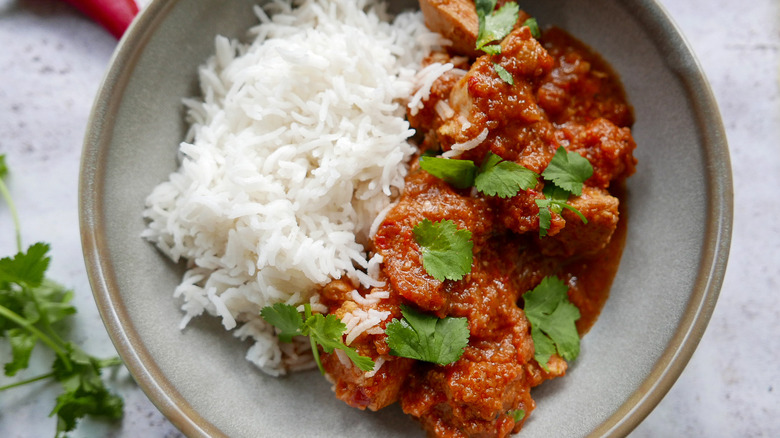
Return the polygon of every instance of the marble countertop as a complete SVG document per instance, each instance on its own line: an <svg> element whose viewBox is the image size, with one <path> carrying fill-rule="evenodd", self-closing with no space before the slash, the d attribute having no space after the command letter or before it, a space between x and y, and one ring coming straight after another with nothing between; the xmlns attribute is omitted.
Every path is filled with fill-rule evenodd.
<svg viewBox="0 0 780 438"><path fill-rule="evenodd" d="M673 388L631 436L780 437L780 266L780 222L772 218L780 212L780 202L774 192L780 183L780 2L769 0L738 2L731 0L661 0L691 45L709 79L722 113L730 147L734 181L734 229L728 269L716 310L695 354ZM116 353L103 326L92 297L81 251L77 206L78 174L82 140L92 102L117 40L63 2L55 0L0 0L0 154L4 154L12 173L7 182L22 221L22 238L26 245L42 240L52 244L50 276L77 291L74 301L80 312L71 327L72 338L94 356L110 356ZM82 421L73 436L104 437L178 437L182 434L169 423L133 382L126 371L121 370L111 379L112 387L125 398L125 415L121 422ZM48 417L58 391L56 384L39 384L0 393L0 436L12 438L53 436L56 419ZM15 253L13 226L7 207L0 205L0 257ZM46 369L53 358L38 350L31 360L31 373ZM11 353L5 342L0 343L0 358Z"/></svg>

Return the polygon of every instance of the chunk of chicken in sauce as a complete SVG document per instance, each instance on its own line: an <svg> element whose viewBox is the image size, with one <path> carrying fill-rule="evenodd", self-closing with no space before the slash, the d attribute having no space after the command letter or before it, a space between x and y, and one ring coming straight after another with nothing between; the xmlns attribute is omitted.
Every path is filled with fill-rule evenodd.
<svg viewBox="0 0 780 438"><path fill-rule="evenodd" d="M502 437L519 431L535 406L530 390L546 380L564 375L568 364L555 354L544 368L535 361L530 325L523 311L522 294L536 286L547 275L557 275L569 285L569 297L583 315L577 326L582 336L600 313L619 262L623 236L619 198L612 194L635 169L634 142L629 128L634 119L617 77L599 57L563 31L550 28L538 42L527 27L517 26L502 43L501 55L481 55L474 51L476 16L469 0L424 0L420 3L428 25L455 42L448 53L432 53L426 62L451 62L456 66L435 81L422 107L407 114L411 125L418 131L421 150L441 151L480 164L489 151L541 174L560 146L588 158L595 172L585 183L582 194L568 201L587 218L587 224L571 212L554 213L548 235L540 238L537 199L542 199L543 182L510 198L489 197L471 189L457 189L420 169L416 161L412 163L403 194L383 219L372 239L371 252L383 256L380 277L384 285L366 289L339 279L323 288L322 300L336 316L372 307L390 315L373 329L348 340L350 345L379 364L375 370L365 374L336 352L323 355L323 365L338 398L357 408L376 410L399 400L403 410L417 419L432 437ZM400 317L402 303L434 316L468 317L470 340L460 360L447 365L436 365L390 355L384 330L389 322ZM454 221L458 228L470 230L474 245L471 272L460 280L438 281L425 271L413 229L422 219ZM495 62L512 74L515 83L505 83L494 71ZM379 293L383 298L368 306L364 300ZM525 414L522 419L512 414L521 409Z"/></svg>

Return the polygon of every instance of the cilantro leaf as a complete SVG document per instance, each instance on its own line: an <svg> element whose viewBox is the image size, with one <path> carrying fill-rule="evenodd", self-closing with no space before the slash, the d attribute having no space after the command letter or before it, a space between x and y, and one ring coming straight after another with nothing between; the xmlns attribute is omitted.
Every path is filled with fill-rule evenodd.
<svg viewBox="0 0 780 438"><path fill-rule="evenodd" d="M497 63L493 63L493 67L496 72L501 79L506 83L510 85L514 85L514 79L511 73L507 71L504 67Z"/></svg>
<svg viewBox="0 0 780 438"><path fill-rule="evenodd" d="M479 29L476 44L476 49L481 49L492 54L500 53L500 46L488 46L488 44L501 40L510 33L518 20L519 10L519 6L514 2L509 2L505 4L497 10L494 10L497 2L496 0L476 0L476 6L479 23Z"/></svg>
<svg viewBox="0 0 780 438"><path fill-rule="evenodd" d="M0 282L11 282L21 284L32 287L37 287L43 282L44 274L48 267L50 260L46 255L49 249L49 245L44 243L36 243L28 248L27 253L21 252L17 253L13 258L7 257L0 259Z"/></svg>
<svg viewBox="0 0 780 438"><path fill-rule="evenodd" d="M457 361L463 353L468 343L469 333L467 318L456 318L452 317L440 318L418 312L408 306L402 305L401 309L403 318L393 321L386 326L387 341L392 355L445 365Z"/></svg>
<svg viewBox="0 0 780 438"><path fill-rule="evenodd" d="M529 17L531 18L526 19L522 25L523 26L527 26L530 30L533 37L537 39L541 38L541 33L537 20L533 17Z"/></svg>
<svg viewBox="0 0 780 438"><path fill-rule="evenodd" d="M105 386L101 377L102 368L118 363L118 359L102 361L90 356L71 343L67 343L64 348L66 353L67 361L58 356L54 363L53 368L54 377L62 384L64 391L57 399L57 403L50 415L57 415L58 420L57 429L57 436L74 429L78 419L88 415L105 417L116 420L122 416L123 402L121 398L109 391Z"/></svg>
<svg viewBox="0 0 780 438"><path fill-rule="evenodd" d="M307 329L308 335L317 343L322 346L325 353L330 353L335 349L341 349L362 371L369 371L373 369L374 363L370 358L359 355L356 349L346 346L340 338L346 329L346 325L334 315L329 315L325 316L318 314L307 319L305 324Z"/></svg>
<svg viewBox="0 0 780 438"><path fill-rule="evenodd" d="M12 360L4 365L5 376L13 376L19 371L27 368L29 364L29 360L32 352L37 342L37 337L31 334L27 331L19 328L15 328L7 331L8 340L11 346Z"/></svg>
<svg viewBox="0 0 780 438"><path fill-rule="evenodd" d="M539 231L540 237L545 237L551 225L552 213L561 214L564 206L568 206L566 203L570 195L569 192L552 184L548 184L543 188L544 199L536 199L535 202L539 209ZM575 209L579 215L581 213ZM587 219L583 220L587 223Z"/></svg>
<svg viewBox="0 0 780 438"><path fill-rule="evenodd" d="M568 300L568 288L562 279L548 275L535 288L523 295L525 313L531 325L531 333L535 349L534 357L541 366L546 370L550 356L556 353L566 360L575 360L580 350L580 340L575 323L580 317L579 309Z"/></svg>
<svg viewBox="0 0 780 438"><path fill-rule="evenodd" d="M453 221L445 220L434 222L424 218L413 230L416 242L421 246L423 266L428 274L440 281L448 280L459 280L471 271L471 267L473 260L471 232L467 230L459 230Z"/></svg>
<svg viewBox="0 0 780 438"><path fill-rule="evenodd" d="M471 187L474 183L477 171L477 167L472 161L468 160L450 159L439 157L422 156L419 160L420 167L432 175L460 189Z"/></svg>
<svg viewBox="0 0 780 438"><path fill-rule="evenodd" d="M536 200L536 203L539 208L539 233L540 237L545 237L548 231L551 226L552 221L552 217L551 212L549 207L550 205L549 200Z"/></svg>
<svg viewBox="0 0 780 438"><path fill-rule="evenodd" d="M278 303L271 306L267 306L261 309L261 315L267 322L280 330L278 337L280 341L288 343L291 342L294 336L302 335L303 319L300 314L294 306L288 305L282 303Z"/></svg>
<svg viewBox="0 0 780 438"><path fill-rule="evenodd" d="M519 423L525 416L525 411L522 409L514 409L516 410L511 410L507 412L513 419L515 423Z"/></svg>
<svg viewBox="0 0 780 438"><path fill-rule="evenodd" d="M77 313L76 308L70 304L74 294L72 290L66 288L58 283L46 278L43 281L34 291L37 306L28 305L24 315L31 321L37 321L45 317L48 324L52 324L64 320L66 317Z"/></svg>
<svg viewBox="0 0 780 438"><path fill-rule="evenodd" d="M583 183L593 174L593 168L588 160L575 152L567 152L563 147L559 147L547 167L542 173L543 177L557 186L577 196L581 196Z"/></svg>
<svg viewBox="0 0 780 438"><path fill-rule="evenodd" d="M542 172L542 176L549 184L545 185L543 192L546 198L535 200L539 210L540 227L539 232L541 237L546 236L551 224L551 211L560 214L563 209L567 209L578 215L584 224L588 222L585 216L578 210L567 203L568 199L572 194L580 196L584 182L593 175L593 168L588 160L575 152L567 152L563 147L559 147L546 169Z"/></svg>
<svg viewBox="0 0 780 438"><path fill-rule="evenodd" d="M347 346L343 343L342 336L347 327L334 315L312 314L308 304L304 305L305 309L305 320L294 306L282 303L278 303L271 306L267 306L261 309L261 315L267 322L280 330L279 339L283 342L291 342L293 336L308 336L312 345L312 352L319 369L324 375L324 369L320 360L316 344L320 345L326 353L332 353L334 349L340 349L363 371L372 370L375 364L370 358L359 355L356 349Z"/></svg>
<svg viewBox="0 0 780 438"><path fill-rule="evenodd" d="M68 316L76 313L76 309L69 303L74 293L44 276L50 260L47 256L49 245L42 243L36 243L28 248L27 252L19 252L13 257L0 258L0 337L6 335L11 346L11 360L4 365L6 376L13 376L19 371L27 368L30 356L39 339L44 340L56 353L60 347L57 333L51 331L51 325L64 319ZM50 331L49 335L44 334L41 330Z"/></svg>
<svg viewBox="0 0 780 438"><path fill-rule="evenodd" d="M475 186L481 192L491 196L498 196L502 198L514 197L521 190L527 190L535 186L538 182L538 175L534 172L514 162L508 161L503 161L499 156L492 153L488 153L475 180Z"/></svg>

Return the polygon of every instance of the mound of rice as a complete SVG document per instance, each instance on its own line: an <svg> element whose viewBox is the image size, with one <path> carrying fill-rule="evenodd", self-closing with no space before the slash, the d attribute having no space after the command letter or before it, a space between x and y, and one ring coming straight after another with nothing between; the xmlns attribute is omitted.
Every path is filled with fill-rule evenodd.
<svg viewBox="0 0 780 438"><path fill-rule="evenodd" d="M326 311L318 302L317 287L345 275L356 283L377 284L372 276L381 260L369 260L363 245L368 240L371 224L402 190L406 164L415 148L407 142L413 133L405 119L405 105L417 89L415 76L423 56L446 42L425 28L421 14L411 11L393 18L375 1L335 0L309 0L293 4L288 0L255 9L261 23L249 31L250 44L217 36L215 54L198 71L203 98L186 100L191 128L186 141L180 145L181 167L149 194L144 214L148 225L143 235L174 261L186 260L189 267L174 295L182 299L182 328L194 317L205 313L221 318L222 325L239 337L253 340L246 357L270 375L312 366L309 342L279 345L271 327L259 317L260 308L278 302L292 304L311 303L314 310ZM363 330L382 318L366 315L371 321L347 321Z"/></svg>

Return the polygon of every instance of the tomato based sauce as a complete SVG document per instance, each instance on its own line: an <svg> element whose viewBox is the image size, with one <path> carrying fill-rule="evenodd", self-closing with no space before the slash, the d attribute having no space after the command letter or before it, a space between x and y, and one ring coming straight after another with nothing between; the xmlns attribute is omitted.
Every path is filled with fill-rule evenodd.
<svg viewBox="0 0 780 438"><path fill-rule="evenodd" d="M412 162L403 194L383 219L372 239L370 251L383 257L379 277L385 284L371 288L357 287L347 280L336 280L323 288L321 295L331 314L339 316L357 309L376 309L389 313L376 330L367 330L351 341L350 346L379 363L373 372L363 372L335 352L322 355L323 366L338 398L356 408L376 410L398 401L405 412L415 417L432 437L502 437L519 431L536 406L530 391L544 381L565 375L568 363L555 353L544 367L536 362L530 324L523 309L523 294L534 288L545 276L557 276L567 284L570 301L581 311L576 330L583 336L595 322L609 294L609 288L617 270L626 234L623 181L635 171L634 144L630 129L633 116L618 79L599 56L560 29L550 29L538 41L527 27L518 26L501 43L501 54L472 57L469 38L460 52L457 44L447 53L432 53L428 62L452 62L457 67L438 78L422 107L407 116L418 133L420 152L456 152L455 157L481 163L489 152L541 174L560 146L588 159L594 174L585 181L581 194L568 200L587 220L587 224L569 210L551 213L550 227L542 238L537 200L544 199L543 182L510 198L491 197L471 188L458 189L421 169L417 160ZM390 355L384 330L390 322L401 317L402 304L437 317L466 317L470 336L462 357L451 364L439 365ZM459 280L437 280L426 271L413 228L425 219L434 222L446 220L471 233L473 259L470 272ZM515 80L511 85L496 74L495 64L502 66ZM465 151L457 149L482 134L484 139ZM368 304L362 300L379 292L383 298Z"/></svg>

